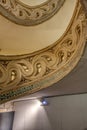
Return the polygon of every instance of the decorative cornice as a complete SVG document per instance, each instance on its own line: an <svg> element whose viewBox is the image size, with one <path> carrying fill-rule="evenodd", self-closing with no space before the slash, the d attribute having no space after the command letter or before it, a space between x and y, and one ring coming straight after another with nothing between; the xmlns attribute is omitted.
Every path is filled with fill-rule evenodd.
<svg viewBox="0 0 87 130"><path fill-rule="evenodd" d="M0 0L0 13L7 18L17 24L21 25L30 26L39 24L47 20L53 16L62 6L65 0L49 0L46 2L38 6L33 7L31 6L26 5L21 2L18 0Z"/></svg>
<svg viewBox="0 0 87 130"><path fill-rule="evenodd" d="M87 28L86 24L86 20L84 12L82 9L81 5L78 1L77 4L77 5L71 21L65 33L58 41L48 48L44 50L40 51L36 53L22 56L0 56L0 103L6 102L6 101L20 97L27 94L33 93L43 88L45 88L60 80L61 79L71 71L76 65L81 57L82 53L84 49L86 38L86 32Z"/></svg>

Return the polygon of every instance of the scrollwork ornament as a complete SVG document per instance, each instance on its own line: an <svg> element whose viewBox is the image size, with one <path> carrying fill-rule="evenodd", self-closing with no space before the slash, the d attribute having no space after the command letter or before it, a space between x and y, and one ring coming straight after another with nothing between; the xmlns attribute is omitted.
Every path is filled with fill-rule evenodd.
<svg viewBox="0 0 87 130"><path fill-rule="evenodd" d="M47 20L53 16L62 6L65 0L46 0L48 1L38 6L33 7L31 6L26 5L21 2L18 0L0 0L0 13L7 18L17 24L26 26L30 26L39 24Z"/></svg>
<svg viewBox="0 0 87 130"><path fill-rule="evenodd" d="M6 102L6 101L20 97L26 94L34 93L35 92L43 88L45 88L60 80L61 79L71 71L76 65L81 57L83 51L85 46L86 36L87 25L85 15L80 3L78 2L74 13L71 21L67 29L67 30L61 38L55 43L51 46L46 49L39 51L35 53L21 56L0 56L0 103Z"/></svg>

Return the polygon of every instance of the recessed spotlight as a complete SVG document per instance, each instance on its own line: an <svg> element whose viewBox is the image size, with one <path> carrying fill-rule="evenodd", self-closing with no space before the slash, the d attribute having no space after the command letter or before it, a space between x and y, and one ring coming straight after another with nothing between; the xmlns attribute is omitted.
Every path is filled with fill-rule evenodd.
<svg viewBox="0 0 87 130"><path fill-rule="evenodd" d="M41 104L41 106L47 106L48 105L48 101L46 99L42 98L41 100L40 98Z"/></svg>

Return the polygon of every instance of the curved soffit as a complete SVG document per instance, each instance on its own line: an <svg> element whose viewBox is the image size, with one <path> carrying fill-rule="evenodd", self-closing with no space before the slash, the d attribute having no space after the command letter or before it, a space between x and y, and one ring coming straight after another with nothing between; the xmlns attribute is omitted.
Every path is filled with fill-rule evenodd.
<svg viewBox="0 0 87 130"><path fill-rule="evenodd" d="M35 25L41 23L45 21L51 17L60 9L63 4L65 0L48 0L45 2L37 6L31 6L24 4L26 2L23 2L23 0L22 1L21 3L21 0L1 0L0 3L0 13L7 18L12 21L20 25L31 26L31 25ZM40 1L39 3L41 3Z"/></svg>
<svg viewBox="0 0 87 130"><path fill-rule="evenodd" d="M6 102L6 101L20 97L24 95L33 93L43 88L45 88L58 81L71 71L75 66L78 62L81 56L85 45L86 37L86 33L87 27L86 18L83 10L80 3L78 2L74 12L73 17L71 21L69 26L68 26L67 30L61 39L56 42L57 43L44 50L36 53L32 55L28 55L16 57L0 57L0 103Z"/></svg>
<svg viewBox="0 0 87 130"><path fill-rule="evenodd" d="M36 51L40 50L47 47L51 45L55 42L62 36L66 29L71 19L77 2L75 1L77 0L66 0L63 6L57 14L49 20L43 23L36 26L30 27L26 27L17 25L11 22L4 18L5 17L0 16L0 46L1 52L0 50L0 55L20 55L25 54L32 53Z"/></svg>

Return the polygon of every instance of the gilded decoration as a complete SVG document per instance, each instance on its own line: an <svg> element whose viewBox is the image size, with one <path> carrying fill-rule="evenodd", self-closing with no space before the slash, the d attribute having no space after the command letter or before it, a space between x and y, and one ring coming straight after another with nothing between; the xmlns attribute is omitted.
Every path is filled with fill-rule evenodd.
<svg viewBox="0 0 87 130"><path fill-rule="evenodd" d="M17 56L0 56L0 103L6 102L6 101L14 99L20 97L24 95L33 93L43 88L45 88L60 80L61 79L71 71L76 65L81 57L83 51L85 46L86 36L86 29L87 31L86 24L86 20L84 12L80 3L78 1L73 15L73 16L69 25L66 31L62 37L55 43L51 46L45 49L32 54Z"/></svg>
<svg viewBox="0 0 87 130"><path fill-rule="evenodd" d="M65 0L47 0L47 2L45 2L42 4L38 6L34 6L34 7L27 5L24 4L18 0L0 0L0 13L7 18L12 21L16 23L16 24L28 26L36 25L41 23L47 20L53 16L62 6Z"/></svg>

